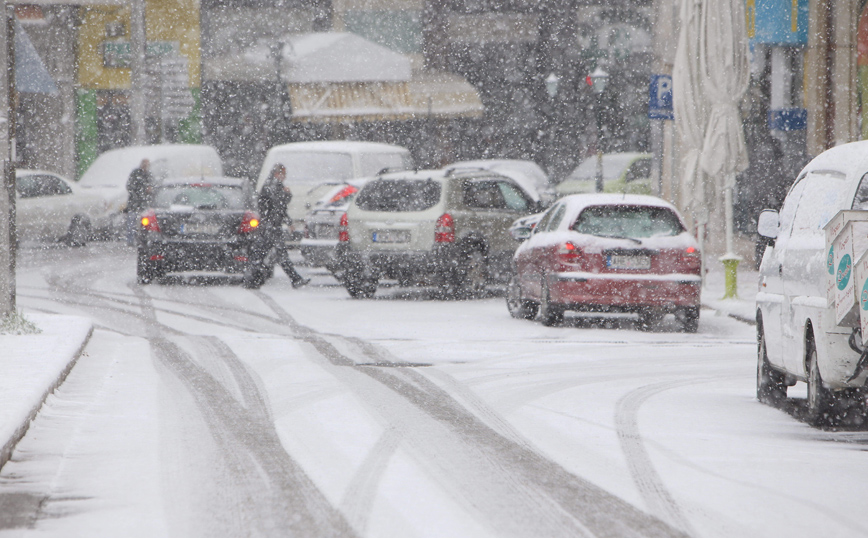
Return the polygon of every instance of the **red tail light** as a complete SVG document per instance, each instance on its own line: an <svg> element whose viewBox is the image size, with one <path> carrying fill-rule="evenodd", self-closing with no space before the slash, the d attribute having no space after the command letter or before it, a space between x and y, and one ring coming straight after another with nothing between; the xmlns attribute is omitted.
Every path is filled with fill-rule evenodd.
<svg viewBox="0 0 868 538"><path fill-rule="evenodd" d="M241 224L239 225L238 232L240 234L246 234L251 232L258 228L260 224L259 217L255 213L250 211L246 211L243 216Z"/></svg>
<svg viewBox="0 0 868 538"><path fill-rule="evenodd" d="M161 232L154 210L147 210L141 214L140 219L140 223L144 230L156 232Z"/></svg>
<svg viewBox="0 0 868 538"><path fill-rule="evenodd" d="M338 238L339 242L349 242L348 221L348 217L346 211L341 217L339 224L339 229Z"/></svg>
<svg viewBox="0 0 868 538"><path fill-rule="evenodd" d="M699 274L701 271L701 254L699 250L691 246L682 251L681 256L681 260L682 270L686 272Z"/></svg>
<svg viewBox="0 0 868 538"><path fill-rule="evenodd" d="M455 241L455 231L453 219L449 213L445 213L439 217L435 225L435 234L434 241L437 243L450 243Z"/></svg>
<svg viewBox="0 0 868 538"><path fill-rule="evenodd" d="M583 255L582 249L570 242L566 242L558 247L557 253L561 260L568 263L577 263Z"/></svg>

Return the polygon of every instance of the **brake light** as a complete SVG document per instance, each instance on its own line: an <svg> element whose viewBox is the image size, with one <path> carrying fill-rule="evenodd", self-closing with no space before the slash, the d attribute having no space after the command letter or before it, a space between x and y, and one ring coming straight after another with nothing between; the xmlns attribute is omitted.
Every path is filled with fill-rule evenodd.
<svg viewBox="0 0 868 538"><path fill-rule="evenodd" d="M249 233L253 231L258 227L260 223L259 218L255 213L250 211L246 211L243 216L241 224L239 225L238 232L240 234L244 234Z"/></svg>
<svg viewBox="0 0 868 538"><path fill-rule="evenodd" d="M571 242L567 242L559 245L557 252L558 256L564 261L572 263L577 263L583 254L583 250Z"/></svg>
<svg viewBox="0 0 868 538"><path fill-rule="evenodd" d="M144 230L156 232L161 232L154 210L148 210L141 214L140 218L140 222Z"/></svg>
<svg viewBox="0 0 868 538"><path fill-rule="evenodd" d="M435 243L450 243L455 241L455 234L454 221L450 214L445 213L436 220L434 239Z"/></svg>
<svg viewBox="0 0 868 538"><path fill-rule="evenodd" d="M684 253L685 258L686 257L698 257L700 253L699 252L696 248L691 246L686 249Z"/></svg>
<svg viewBox="0 0 868 538"><path fill-rule="evenodd" d="M358 191L357 187L351 185L347 185L332 197L329 201L329 203L334 203L339 201L353 194Z"/></svg>
<svg viewBox="0 0 868 538"><path fill-rule="evenodd" d="M348 221L348 216L346 212L342 214L339 223L339 229L338 238L339 242L349 242Z"/></svg>

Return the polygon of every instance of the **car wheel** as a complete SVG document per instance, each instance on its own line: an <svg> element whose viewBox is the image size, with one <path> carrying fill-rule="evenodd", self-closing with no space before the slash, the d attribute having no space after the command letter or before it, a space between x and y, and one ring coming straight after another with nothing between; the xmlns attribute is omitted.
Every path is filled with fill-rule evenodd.
<svg viewBox="0 0 868 538"><path fill-rule="evenodd" d="M663 318L664 314L653 309L647 309L639 312L639 329L643 331L650 331L658 325Z"/></svg>
<svg viewBox="0 0 868 538"><path fill-rule="evenodd" d="M539 308L539 316L543 325L548 326L555 326L559 325L563 322L565 309L561 305L553 304L550 299L550 294L547 287L543 290L542 299Z"/></svg>
<svg viewBox="0 0 868 538"><path fill-rule="evenodd" d="M676 316L679 320L682 326L682 331L686 333L696 333L698 330L698 326L700 315L699 307L688 307L679 311Z"/></svg>
<svg viewBox="0 0 868 538"><path fill-rule="evenodd" d="M785 376L771 367L768 361L766 346L762 325L760 322L757 326L757 378L756 389L757 399L764 404L777 405L786 400L787 394L787 387L785 383Z"/></svg>
<svg viewBox="0 0 868 538"><path fill-rule="evenodd" d="M81 215L73 217L67 233L64 237L64 242L73 247L85 246L91 235L91 228L89 220Z"/></svg>
<svg viewBox="0 0 868 538"><path fill-rule="evenodd" d="M813 342L809 342L807 372L807 405L806 418L809 423L816 426L827 424L831 422L833 418L833 410L835 401L834 394L832 391L824 387L818 365L817 352Z"/></svg>
<svg viewBox="0 0 868 538"><path fill-rule="evenodd" d="M535 302L522 298L521 289L517 279L516 275L512 275L509 280L507 287L507 296L506 300L508 309L510 314L513 318L530 320L537 316L539 307Z"/></svg>
<svg viewBox="0 0 868 538"><path fill-rule="evenodd" d="M367 299L371 298L375 295L378 285L378 279L369 277L353 276L347 274L344 279L344 284L350 296L357 299Z"/></svg>
<svg viewBox="0 0 868 538"><path fill-rule="evenodd" d="M242 284L245 289L259 289L267 280L265 272L262 268L252 266L245 269L242 279Z"/></svg>
<svg viewBox="0 0 868 538"><path fill-rule="evenodd" d="M485 254L479 250L474 250L468 255L464 261L462 285L467 295L474 296L483 292L488 281L488 266Z"/></svg>

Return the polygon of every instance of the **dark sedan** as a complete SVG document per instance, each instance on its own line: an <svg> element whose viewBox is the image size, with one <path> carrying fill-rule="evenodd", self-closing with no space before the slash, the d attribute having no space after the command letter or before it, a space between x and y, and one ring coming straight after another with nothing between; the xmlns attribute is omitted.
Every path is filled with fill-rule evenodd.
<svg viewBox="0 0 868 538"><path fill-rule="evenodd" d="M255 210L255 197L249 181L245 179L221 177L167 179L154 193L152 207L142 212L139 217L139 230L137 276L140 283L146 284L171 272L214 271L243 274L247 285L249 279L252 288L256 273L251 266L251 255L259 224L259 217Z"/></svg>

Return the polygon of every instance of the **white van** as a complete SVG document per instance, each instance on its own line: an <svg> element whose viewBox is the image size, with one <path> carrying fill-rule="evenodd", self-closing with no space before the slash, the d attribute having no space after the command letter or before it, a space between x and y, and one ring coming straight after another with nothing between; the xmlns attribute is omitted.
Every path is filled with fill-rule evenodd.
<svg viewBox="0 0 868 538"><path fill-rule="evenodd" d="M289 206L288 213L294 221L292 239L299 240L303 229L303 221L308 211L321 195L315 188L322 183L374 176L385 169L396 171L411 169L414 164L409 151L404 147L380 143L356 141L316 141L291 143L273 147L268 151L256 184L257 193L261 190L274 165L281 164L285 166L287 174L284 184L290 188L294 196Z"/></svg>
<svg viewBox="0 0 868 538"><path fill-rule="evenodd" d="M78 181L79 185L88 192L98 195L107 202L112 220L111 224L103 223L102 228L123 226L119 214L126 207L127 199L126 184L130 174L146 158L150 160L151 171L158 182L168 177L211 176L222 176L223 170L221 160L216 150L212 146L185 144L159 144L161 145L131 146L110 150L100 154Z"/></svg>
<svg viewBox="0 0 868 538"><path fill-rule="evenodd" d="M827 240L824 228L841 210L868 210L868 140L835 147L816 157L802 170L787 195L780 212L766 210L759 216L758 233L774 242L766 248L761 262L757 298L758 363L757 368L757 396L762 402L773 403L786 397L787 387L800 380L808 384L808 419L815 424L834 422L848 407L865 405L866 365L868 353L860 353L861 338L856 338L859 322L838 324L835 305L829 301L827 286L829 269Z"/></svg>

